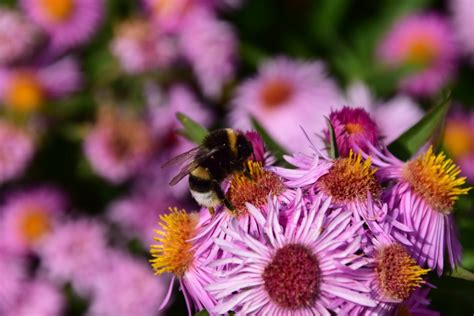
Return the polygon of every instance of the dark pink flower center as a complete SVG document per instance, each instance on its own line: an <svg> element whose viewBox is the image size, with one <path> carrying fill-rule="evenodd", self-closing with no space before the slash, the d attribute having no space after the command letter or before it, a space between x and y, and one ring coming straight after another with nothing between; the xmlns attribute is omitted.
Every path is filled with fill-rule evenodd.
<svg viewBox="0 0 474 316"><path fill-rule="evenodd" d="M316 298L319 291L320 274L319 263L315 254L306 247L300 244L290 244L278 249L272 260L266 267L263 274L264 286L272 301L282 307L290 309L297 309L311 305Z"/></svg>

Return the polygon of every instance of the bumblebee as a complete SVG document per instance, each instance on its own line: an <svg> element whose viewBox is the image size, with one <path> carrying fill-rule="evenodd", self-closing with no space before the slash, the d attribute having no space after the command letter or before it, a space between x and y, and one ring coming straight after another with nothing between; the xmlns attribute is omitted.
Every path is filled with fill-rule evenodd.
<svg viewBox="0 0 474 316"><path fill-rule="evenodd" d="M223 204L232 211L233 207L226 197L221 188L222 181L234 172L245 170L244 163L253 153L253 149L252 145L243 134L239 133L234 130L229 128L215 130L207 135L200 146L194 148L175 157L161 167L168 167L172 165L184 165L179 173L170 181L169 185L175 185L179 182L188 174L190 191L194 199L202 206L208 207L212 214L216 207Z"/></svg>

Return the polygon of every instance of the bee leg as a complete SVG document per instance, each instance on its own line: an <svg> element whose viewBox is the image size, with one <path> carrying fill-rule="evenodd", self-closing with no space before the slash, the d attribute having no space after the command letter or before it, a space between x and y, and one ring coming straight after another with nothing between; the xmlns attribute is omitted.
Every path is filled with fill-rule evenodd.
<svg viewBox="0 0 474 316"><path fill-rule="evenodd" d="M216 181L214 181L213 184L213 188L215 192L218 197L224 204L229 210L234 211L235 209L232 204L226 197L220 186L220 184Z"/></svg>

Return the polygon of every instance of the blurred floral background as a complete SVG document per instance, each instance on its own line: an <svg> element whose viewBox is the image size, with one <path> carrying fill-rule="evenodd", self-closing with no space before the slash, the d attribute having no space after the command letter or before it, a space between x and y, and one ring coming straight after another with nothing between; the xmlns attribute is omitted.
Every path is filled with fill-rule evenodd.
<svg viewBox="0 0 474 316"><path fill-rule="evenodd" d="M164 162L195 145L181 135L176 113L180 111L209 129L227 126L244 130L252 129L257 121L279 145L291 152L308 151L308 143L299 126L312 133L320 134L326 125L324 117L344 106L364 107L379 125L388 144L423 117L444 90L451 90L452 106L439 137L445 150L458 164L470 182L474 182L474 62L474 3L470 0L354 1L334 0L21 0L0 0L0 315L182 315L187 313L184 300L175 287L171 306L158 312L168 290L169 276L154 276L149 261L149 249L159 216L170 207L197 209L185 181L174 187L167 184L176 171L159 168ZM436 278L429 279L438 289L431 291L432 307L447 315L471 315L474 311L474 283L454 277ZM474 271L474 235L473 192L460 200L455 214L464 251L463 267Z"/></svg>

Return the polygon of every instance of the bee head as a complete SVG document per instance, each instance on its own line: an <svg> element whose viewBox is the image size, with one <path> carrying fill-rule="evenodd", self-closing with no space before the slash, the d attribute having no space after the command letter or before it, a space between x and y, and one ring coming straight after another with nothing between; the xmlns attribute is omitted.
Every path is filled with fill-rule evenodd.
<svg viewBox="0 0 474 316"><path fill-rule="evenodd" d="M238 134L237 139L237 150L239 157L242 161L244 161L250 157L252 155L253 151L253 147L249 140L242 134Z"/></svg>

